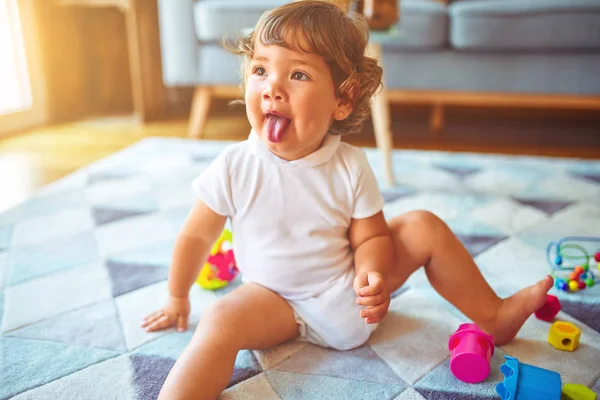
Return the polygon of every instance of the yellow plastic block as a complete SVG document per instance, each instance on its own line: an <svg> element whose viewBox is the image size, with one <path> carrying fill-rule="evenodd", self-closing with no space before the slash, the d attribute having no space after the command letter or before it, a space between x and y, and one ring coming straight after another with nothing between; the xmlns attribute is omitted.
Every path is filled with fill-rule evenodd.
<svg viewBox="0 0 600 400"><path fill-rule="evenodd" d="M578 347L581 331L576 326L571 323L562 321L557 321L551 325L548 337L548 341L551 345L560 350L573 351Z"/></svg>
<svg viewBox="0 0 600 400"><path fill-rule="evenodd" d="M566 383L562 389L562 393L567 399L572 400L596 400L597 396L592 390L585 386L580 384L574 384Z"/></svg>

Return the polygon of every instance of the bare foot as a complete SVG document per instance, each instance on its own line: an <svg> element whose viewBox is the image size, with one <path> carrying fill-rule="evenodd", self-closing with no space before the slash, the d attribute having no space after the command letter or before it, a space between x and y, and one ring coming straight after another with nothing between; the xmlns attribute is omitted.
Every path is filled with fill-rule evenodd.
<svg viewBox="0 0 600 400"><path fill-rule="evenodd" d="M520 290L511 296L503 300L501 305L494 319L481 328L494 336L495 345L502 345L511 341L517 334L524 323L529 317L532 314L545 304L547 292L553 287L553 277L547 276L542 280L535 284Z"/></svg>

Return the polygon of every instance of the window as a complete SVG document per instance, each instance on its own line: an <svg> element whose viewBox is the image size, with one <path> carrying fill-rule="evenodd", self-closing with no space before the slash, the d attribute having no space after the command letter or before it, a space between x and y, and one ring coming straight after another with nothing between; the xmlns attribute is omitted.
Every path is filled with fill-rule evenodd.
<svg viewBox="0 0 600 400"><path fill-rule="evenodd" d="M28 109L32 106L31 90L29 79L23 39L17 3L17 0L0 0L0 115L21 111Z"/></svg>

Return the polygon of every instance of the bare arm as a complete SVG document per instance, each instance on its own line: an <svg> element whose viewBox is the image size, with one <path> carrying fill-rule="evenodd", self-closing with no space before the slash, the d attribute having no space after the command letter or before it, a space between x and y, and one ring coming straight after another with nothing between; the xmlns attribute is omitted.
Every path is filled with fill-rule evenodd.
<svg viewBox="0 0 600 400"><path fill-rule="evenodd" d="M200 270L209 255L211 248L222 232L226 218L214 212L202 202L198 201L188 217L181 232L176 241L171 267L169 273L169 298L166 305L145 318L141 326L148 331L156 331L176 325L179 331L183 331L187 329L188 316L190 312L189 290L199 274Z"/></svg>
<svg viewBox="0 0 600 400"><path fill-rule="evenodd" d="M361 311L361 317L365 318L367 323L374 323L379 321L386 315L390 300L388 291L387 282L395 257L395 252L391 234L382 212L380 212L371 217L352 220L349 233L349 239L354 252L354 256L356 276L354 283L354 289L359 297L357 301L358 304L370 307L369 309Z"/></svg>
<svg viewBox="0 0 600 400"><path fill-rule="evenodd" d="M383 215L382 211L370 217L362 219L353 219L350 226L349 235L350 242L354 252L356 274L373 271L378 272L387 280L394 258L394 248L390 231Z"/></svg>
<svg viewBox="0 0 600 400"><path fill-rule="evenodd" d="M209 256L211 248L222 232L226 221L226 217L217 214L202 202L198 201L188 217L176 242L171 266L169 276L169 291L172 296L177 297L183 297L187 296L192 285L199 275L200 269Z"/></svg>

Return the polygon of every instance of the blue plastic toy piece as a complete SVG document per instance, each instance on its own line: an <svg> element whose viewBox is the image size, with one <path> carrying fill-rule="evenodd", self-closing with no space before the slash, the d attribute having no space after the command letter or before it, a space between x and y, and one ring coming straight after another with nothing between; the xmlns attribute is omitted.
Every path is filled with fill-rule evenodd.
<svg viewBox="0 0 600 400"><path fill-rule="evenodd" d="M544 369L523 363L520 363L518 359L505 355L506 363L501 365L500 370L504 376L504 382L499 383L496 387L496 392L501 396L502 400L560 400L562 384L560 374Z"/></svg>

